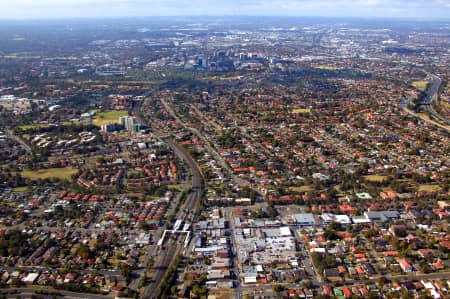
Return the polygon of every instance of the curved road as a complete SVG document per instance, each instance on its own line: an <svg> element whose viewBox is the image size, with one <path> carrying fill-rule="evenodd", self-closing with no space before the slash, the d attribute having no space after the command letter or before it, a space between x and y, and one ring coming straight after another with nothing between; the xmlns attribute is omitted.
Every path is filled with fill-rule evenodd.
<svg viewBox="0 0 450 299"><path fill-rule="evenodd" d="M432 106L433 98L438 92L441 84L442 84L442 82L441 78L433 74L429 74L433 79L433 85L427 90L427 94L426 95L423 99L421 104L429 111L432 116L438 119L447 124L449 124L450 122L441 115L434 110Z"/></svg>
<svg viewBox="0 0 450 299"><path fill-rule="evenodd" d="M433 84L427 91L425 96L422 100L420 104L425 107L426 110L435 118L441 121L445 124L449 124L450 121L446 119L441 115L434 110L432 106L432 100L434 96L438 93L440 85L442 84L441 78L433 74L426 73L427 75L433 78ZM441 128L448 131L448 126L443 125L430 119L425 119L427 118L422 117L410 110L407 106L411 101L410 100L404 102L400 104L400 108L411 115L418 117L425 121Z"/></svg>

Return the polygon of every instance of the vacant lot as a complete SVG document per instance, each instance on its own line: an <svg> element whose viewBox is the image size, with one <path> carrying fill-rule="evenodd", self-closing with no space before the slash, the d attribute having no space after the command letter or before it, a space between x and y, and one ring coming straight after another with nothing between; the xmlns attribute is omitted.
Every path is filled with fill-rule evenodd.
<svg viewBox="0 0 450 299"><path fill-rule="evenodd" d="M107 123L114 122L119 123L119 117L128 115L128 111L109 111L107 112L101 112L96 114L93 120L93 124L99 126L100 126Z"/></svg>
<svg viewBox="0 0 450 299"><path fill-rule="evenodd" d="M33 171L29 170L25 170L21 173L23 177L28 177L34 179L56 178L68 180L71 180L71 175L77 173L77 169L75 169L71 167L68 167L64 168L54 168L37 170Z"/></svg>

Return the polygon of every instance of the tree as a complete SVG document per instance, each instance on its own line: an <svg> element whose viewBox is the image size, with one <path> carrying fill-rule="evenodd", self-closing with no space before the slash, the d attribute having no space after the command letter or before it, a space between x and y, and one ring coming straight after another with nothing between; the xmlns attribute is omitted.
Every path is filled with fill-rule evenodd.
<svg viewBox="0 0 450 299"><path fill-rule="evenodd" d="M277 293L278 293L282 291L283 291L283 287L282 286L278 284L274 284L272 287L272 290Z"/></svg>
<svg viewBox="0 0 450 299"><path fill-rule="evenodd" d="M79 249L78 251L78 255L84 259L86 260L88 259L90 255L90 251L88 246L84 244L81 244Z"/></svg>
<svg viewBox="0 0 450 299"><path fill-rule="evenodd" d="M175 285L171 287L171 293L172 295L176 295L177 293L177 285L176 287Z"/></svg>
<svg viewBox="0 0 450 299"><path fill-rule="evenodd" d="M146 265L147 271L150 271L154 264L154 258L152 257L151 256L149 260L148 260Z"/></svg>
<svg viewBox="0 0 450 299"><path fill-rule="evenodd" d="M339 231L340 229L341 231L341 224L338 222L332 222L328 227L333 230Z"/></svg>
<svg viewBox="0 0 450 299"><path fill-rule="evenodd" d="M336 240L338 237L335 230L331 229L326 229L324 233L324 237L329 240Z"/></svg>
<svg viewBox="0 0 450 299"><path fill-rule="evenodd" d="M204 286L195 285L192 290L193 293L197 296L202 297L200 296L205 296L207 292L206 287Z"/></svg>
<svg viewBox="0 0 450 299"><path fill-rule="evenodd" d="M305 288L312 288L313 284L311 280L309 279L304 280L302 282L302 286Z"/></svg>
<svg viewBox="0 0 450 299"><path fill-rule="evenodd" d="M125 279L126 277L127 282L130 281L131 281L132 275L130 267L126 265L123 265L121 269L120 268L120 273Z"/></svg>
<svg viewBox="0 0 450 299"><path fill-rule="evenodd" d="M103 251L106 247L106 246L103 240L99 240L95 243L94 247L96 252L97 251Z"/></svg>

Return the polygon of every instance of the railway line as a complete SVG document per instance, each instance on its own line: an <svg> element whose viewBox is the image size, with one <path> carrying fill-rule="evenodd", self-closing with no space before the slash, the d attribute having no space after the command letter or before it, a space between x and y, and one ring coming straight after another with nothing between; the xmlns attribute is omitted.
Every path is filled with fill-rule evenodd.
<svg viewBox="0 0 450 299"><path fill-rule="evenodd" d="M173 150L177 157L187 165L191 174L191 188L187 198L176 216L177 219L181 219L185 221L193 222L197 216L202 192L202 177L197 165L190 155L178 144L174 141L155 128L152 127L151 123L147 121L138 107L135 106L134 113L139 122L152 128L152 132L160 139L171 149ZM156 262L154 267L156 271L152 281L145 289L143 294L143 298L157 298L158 289L176 257L183 253L183 248L182 235L178 234L174 234L175 238L168 238L168 240L162 243L160 248L156 252Z"/></svg>

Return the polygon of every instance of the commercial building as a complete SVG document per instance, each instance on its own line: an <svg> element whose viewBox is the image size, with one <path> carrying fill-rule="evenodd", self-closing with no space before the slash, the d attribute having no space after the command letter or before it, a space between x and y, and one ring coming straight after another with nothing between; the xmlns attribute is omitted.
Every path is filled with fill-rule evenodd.
<svg viewBox="0 0 450 299"><path fill-rule="evenodd" d="M310 226L315 224L315 219L313 214L309 213L302 213L298 214L295 214L295 217L297 225L306 226Z"/></svg>
<svg viewBox="0 0 450 299"><path fill-rule="evenodd" d="M399 219L401 214L397 211L369 211L364 213L365 217L372 222L387 222Z"/></svg>

